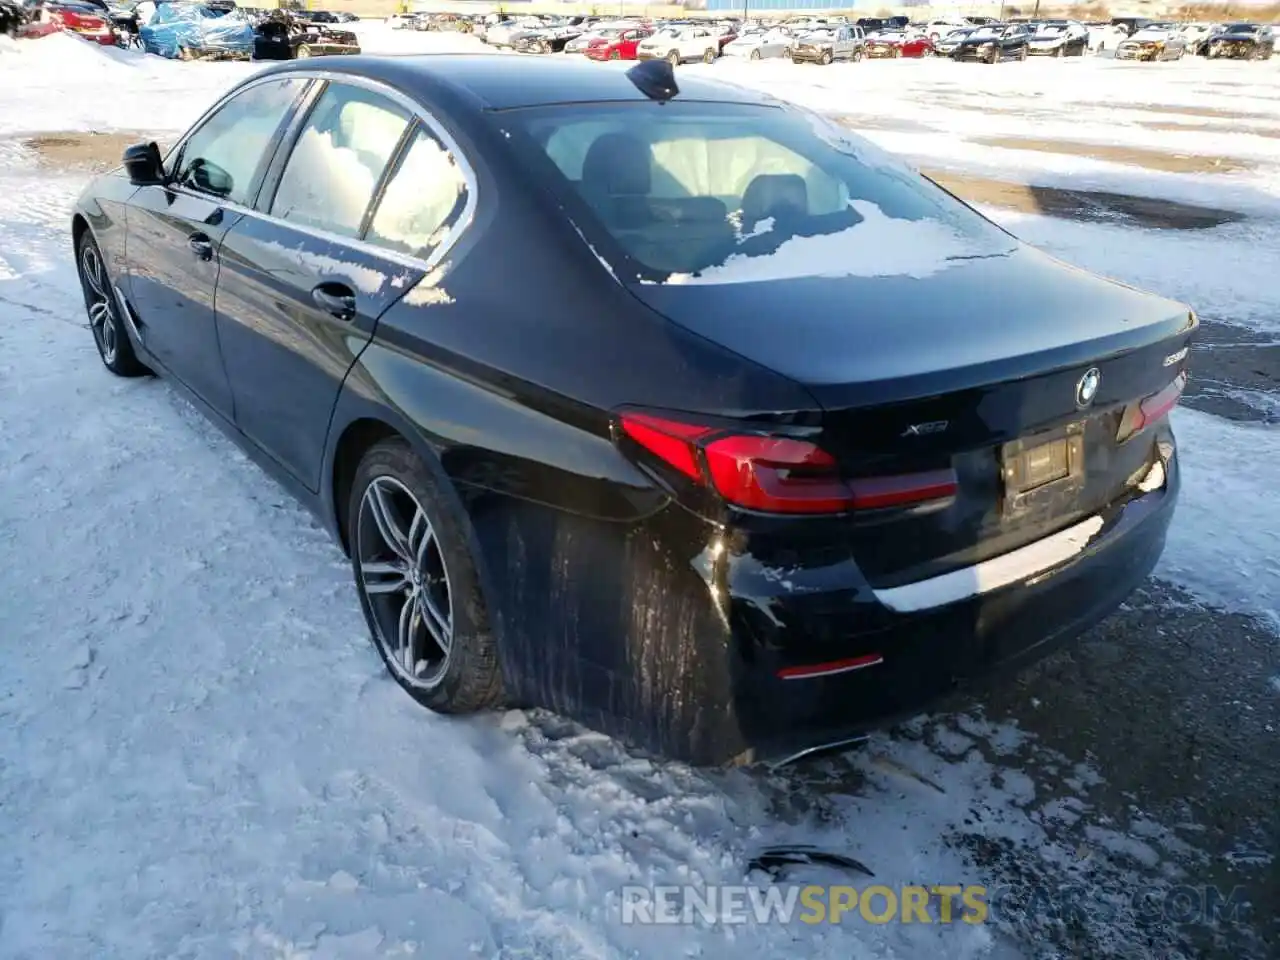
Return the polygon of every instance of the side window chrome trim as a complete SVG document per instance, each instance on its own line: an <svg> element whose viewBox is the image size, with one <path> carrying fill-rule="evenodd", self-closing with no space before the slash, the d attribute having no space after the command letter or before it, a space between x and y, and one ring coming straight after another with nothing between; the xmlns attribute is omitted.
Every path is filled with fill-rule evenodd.
<svg viewBox="0 0 1280 960"><path fill-rule="evenodd" d="M214 113L235 96L256 85L282 79L322 80L362 87L395 102L411 114L410 127L414 118L447 149L462 175L468 193L463 209L442 240L425 259L401 253L362 239L347 237L321 229L301 225L240 204L224 201L218 204L229 210L305 233L319 239L339 244L413 268L429 272L441 263L474 222L478 199L478 182L471 164L447 130L418 103L401 92L378 81L360 76L321 70L292 71L286 70L250 80L224 95L190 129L166 156L165 162L183 148L190 136L197 132ZM216 202L213 198L173 185L168 188L182 194Z"/></svg>

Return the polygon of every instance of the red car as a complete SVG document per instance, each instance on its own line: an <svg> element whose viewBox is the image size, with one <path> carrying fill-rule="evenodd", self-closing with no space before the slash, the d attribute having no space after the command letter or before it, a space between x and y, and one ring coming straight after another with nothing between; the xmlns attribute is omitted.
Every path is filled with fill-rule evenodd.
<svg viewBox="0 0 1280 960"><path fill-rule="evenodd" d="M62 0L49 0L41 4L31 22L21 31L21 35L34 38L62 31L72 32L90 41L106 46L116 44L116 35L108 19L96 6Z"/></svg>
<svg viewBox="0 0 1280 960"><path fill-rule="evenodd" d="M642 29L625 29L609 35L599 37L591 41L585 50L586 57L596 60L637 60L637 47L640 41L650 35L651 31Z"/></svg>
<svg viewBox="0 0 1280 960"><path fill-rule="evenodd" d="M934 48L930 39L922 35L908 37L901 33L884 33L867 37L865 51L867 57L885 57L896 58L900 57L919 58L933 54Z"/></svg>

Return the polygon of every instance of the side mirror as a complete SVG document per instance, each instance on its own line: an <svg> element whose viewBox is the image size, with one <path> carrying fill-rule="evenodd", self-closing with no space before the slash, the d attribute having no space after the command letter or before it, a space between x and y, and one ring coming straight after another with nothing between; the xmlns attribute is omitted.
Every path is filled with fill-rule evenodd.
<svg viewBox="0 0 1280 960"><path fill-rule="evenodd" d="M132 145L126 149L123 156L123 163L132 184L141 186L163 184L165 180L162 157L158 145L154 142Z"/></svg>

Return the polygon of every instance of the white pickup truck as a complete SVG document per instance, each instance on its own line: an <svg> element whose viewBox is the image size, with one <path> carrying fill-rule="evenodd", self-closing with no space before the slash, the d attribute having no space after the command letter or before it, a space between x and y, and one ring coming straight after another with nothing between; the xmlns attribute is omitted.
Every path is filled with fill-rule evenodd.
<svg viewBox="0 0 1280 960"><path fill-rule="evenodd" d="M714 62L720 51L719 37L712 30L701 27L683 27L662 30L642 41L637 48L637 58L641 60L650 59L666 59L674 66L681 63L699 60L708 63Z"/></svg>

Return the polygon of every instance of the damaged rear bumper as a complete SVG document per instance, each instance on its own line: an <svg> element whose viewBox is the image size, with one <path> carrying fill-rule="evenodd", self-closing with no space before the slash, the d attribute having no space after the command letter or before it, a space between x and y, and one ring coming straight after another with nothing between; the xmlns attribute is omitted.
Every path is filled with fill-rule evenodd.
<svg viewBox="0 0 1280 960"><path fill-rule="evenodd" d="M1075 518L1063 531L963 568L907 583L869 583L842 540L815 529L813 539L767 545L767 532L737 537L669 505L638 522L607 523L515 501L499 508L481 498L473 515L488 568L497 575L489 584L507 691L514 702L547 708L654 753L700 765L780 761L855 738L919 711L960 688L1023 666L1059 648L1113 612L1153 569L1162 551L1180 486L1173 436L1167 422L1152 428L1149 453L1127 494L1102 511ZM522 530L516 550L508 531Z"/></svg>

